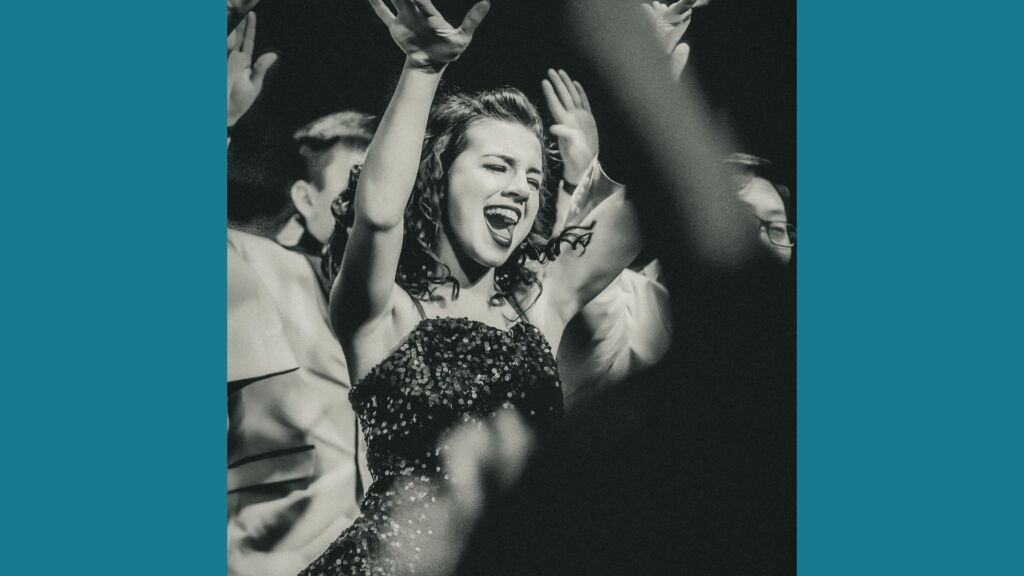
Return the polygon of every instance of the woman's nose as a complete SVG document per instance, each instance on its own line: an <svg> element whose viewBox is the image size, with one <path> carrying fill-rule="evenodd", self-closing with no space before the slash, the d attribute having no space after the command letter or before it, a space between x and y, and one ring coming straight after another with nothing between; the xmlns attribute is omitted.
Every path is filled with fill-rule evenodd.
<svg viewBox="0 0 1024 576"><path fill-rule="evenodd" d="M504 189L501 194L504 197L510 198L518 202L523 202L529 198L530 190L530 186L525 176L520 177L515 177Z"/></svg>

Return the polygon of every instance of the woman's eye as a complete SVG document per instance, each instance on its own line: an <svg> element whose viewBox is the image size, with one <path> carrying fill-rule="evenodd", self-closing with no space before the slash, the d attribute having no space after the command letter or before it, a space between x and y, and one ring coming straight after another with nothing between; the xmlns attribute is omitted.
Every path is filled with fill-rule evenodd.
<svg viewBox="0 0 1024 576"><path fill-rule="evenodd" d="M491 165L485 165L485 168L493 172L504 173L508 169L502 165Z"/></svg>
<svg viewBox="0 0 1024 576"><path fill-rule="evenodd" d="M539 191L541 186L539 181L534 179L529 179L528 182L531 188L536 191Z"/></svg>

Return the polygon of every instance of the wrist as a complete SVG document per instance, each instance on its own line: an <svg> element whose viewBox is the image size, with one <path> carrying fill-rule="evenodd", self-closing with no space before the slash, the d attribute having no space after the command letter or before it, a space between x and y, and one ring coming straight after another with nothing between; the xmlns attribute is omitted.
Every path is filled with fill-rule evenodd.
<svg viewBox="0 0 1024 576"><path fill-rule="evenodd" d="M581 181L589 164L580 167L571 163L567 163L563 166L562 175L562 182L570 191L576 187Z"/></svg>
<svg viewBox="0 0 1024 576"><path fill-rule="evenodd" d="M566 155L565 161L562 172L562 177L565 182L570 183L574 186L580 182L588 172L597 157L597 153L590 153L588 149L585 153L575 153L571 155Z"/></svg>
<svg viewBox="0 0 1024 576"><path fill-rule="evenodd" d="M419 61L407 56L403 67L407 70L430 76L439 76L443 73L447 66L447 63L441 64L430 62Z"/></svg>

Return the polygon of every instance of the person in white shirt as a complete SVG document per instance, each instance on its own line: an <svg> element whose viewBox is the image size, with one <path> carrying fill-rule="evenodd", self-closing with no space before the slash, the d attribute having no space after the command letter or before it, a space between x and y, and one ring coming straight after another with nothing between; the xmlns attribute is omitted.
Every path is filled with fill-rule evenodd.
<svg viewBox="0 0 1024 576"><path fill-rule="evenodd" d="M235 223L227 230L228 250L228 520L228 574L244 576L295 574L321 552L333 537L357 516L362 485L367 475L356 419L347 397L350 385L346 360L327 320L327 288L320 272L318 246L329 238L330 228L325 235L323 222L333 223L329 204L347 185L352 167L361 161L373 133L373 119L359 112L341 112L315 121L295 133L293 164L298 168L286 190L293 216L272 240L253 233L257 227L246 229L245 223ZM258 95L266 64L256 83L242 60L251 61L255 16L239 17L241 38L236 38L234 56L239 68L234 101L229 81L229 125L242 116ZM237 91L239 83L254 90Z"/></svg>

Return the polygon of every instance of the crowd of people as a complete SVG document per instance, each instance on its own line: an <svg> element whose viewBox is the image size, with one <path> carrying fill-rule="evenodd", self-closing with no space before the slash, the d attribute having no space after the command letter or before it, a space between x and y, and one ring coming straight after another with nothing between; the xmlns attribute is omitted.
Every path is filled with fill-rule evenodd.
<svg viewBox="0 0 1024 576"><path fill-rule="evenodd" d="M736 150L717 151L718 136L689 120L696 111L683 109L661 121L680 147L646 135L644 93L668 105L686 89L682 76L691 54L684 33L707 0L570 6L597 29L613 15L634 14L639 27L605 42L649 45L656 57L635 67L651 77L607 112L636 121L635 167L620 176L602 161L601 125L591 101L592 90L559 68L538 79L546 106L540 110L519 88L503 86L472 92L438 90L445 73L488 27L489 0L476 3L459 22L428 0L368 0L380 23L380 46L400 49L405 58L384 113L340 109L294 130L287 161L274 166L283 208L231 219L228 228L228 574L248 575L621 573L627 569L702 568L715 573L774 573L787 570L795 544L785 495L790 489L791 363L796 228L790 189L770 178L771 161ZM254 54L257 0L228 0L228 137L260 95L270 68L289 65L272 53ZM687 239L714 224L724 228L732 250L714 250ZM665 153L692 170L682 177L657 162ZM595 60L611 71L617 64L595 50ZM687 540L669 551L670 530ZM750 403L724 405L744 394Z"/></svg>

